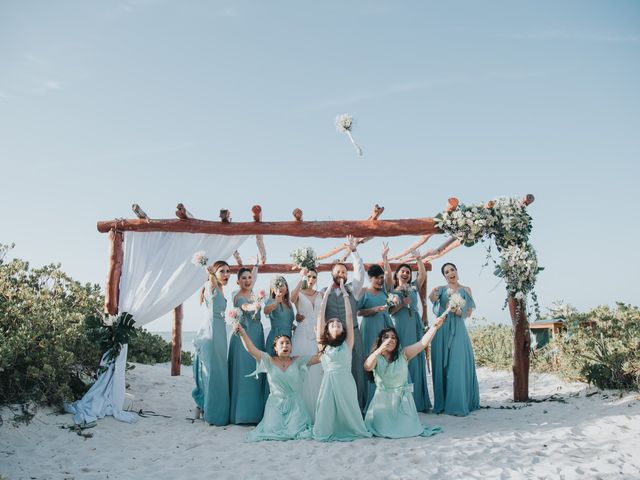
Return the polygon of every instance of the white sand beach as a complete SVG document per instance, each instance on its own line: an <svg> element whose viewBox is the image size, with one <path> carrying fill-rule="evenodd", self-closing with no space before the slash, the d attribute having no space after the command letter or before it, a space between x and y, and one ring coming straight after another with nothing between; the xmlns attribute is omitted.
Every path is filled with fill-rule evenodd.
<svg viewBox="0 0 640 480"><path fill-rule="evenodd" d="M580 383L568 384L551 375L531 374L530 393L533 399L546 401L515 405L511 400L511 373L478 369L483 409L463 418L440 415L421 415L423 423L440 425L445 432L434 437L393 440L376 438L347 443L324 444L312 441L246 443L242 440L250 427L233 426L215 427L188 420L193 414L191 398L192 381L190 367L183 367L183 376L170 378L168 365L136 365L135 369L127 373L128 391L135 396L132 408L164 415L141 418L134 424L121 423L109 417L99 421L97 426L83 431L88 439L64 428L72 424L71 415L58 415L50 409L40 409L28 425L15 425L8 408L1 411L3 423L0 429L0 474L9 479L188 479L192 478L233 479L273 478L344 479L354 478L391 479L427 478L450 479L609 479L613 478L640 479L640 397L637 393L601 392Z"/></svg>

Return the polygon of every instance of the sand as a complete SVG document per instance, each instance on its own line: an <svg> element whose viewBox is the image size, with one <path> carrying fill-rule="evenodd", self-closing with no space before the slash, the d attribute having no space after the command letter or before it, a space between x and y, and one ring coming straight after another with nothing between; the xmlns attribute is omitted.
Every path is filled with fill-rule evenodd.
<svg viewBox="0 0 640 480"><path fill-rule="evenodd" d="M135 396L131 408L167 416L148 416L133 424L119 422L110 417L100 420L97 426L82 432L87 438L65 428L73 424L71 417L42 407L28 425L15 423L10 409L0 411L3 421L0 431L0 474L9 479L206 479L304 479L378 478L393 479L423 478L452 479L609 479L613 478L640 479L640 396L636 393L597 390L581 383L566 383L551 375L531 374L530 395L541 402L514 404L511 400L511 373L478 369L482 409L462 418L440 415L421 415L423 423L440 425L445 432L434 437L393 440L375 438L346 443L325 444L312 441L246 443L242 440L250 427L238 426L214 427L187 419L193 416L191 369L183 366L183 376L171 377L166 365L139 365L127 374L128 392Z"/></svg>

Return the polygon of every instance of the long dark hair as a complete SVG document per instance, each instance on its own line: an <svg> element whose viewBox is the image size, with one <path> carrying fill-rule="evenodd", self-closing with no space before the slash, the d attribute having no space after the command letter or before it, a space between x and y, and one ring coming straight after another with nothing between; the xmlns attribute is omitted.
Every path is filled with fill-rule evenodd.
<svg viewBox="0 0 640 480"><path fill-rule="evenodd" d="M457 273L457 269L456 265L450 262L446 262L448 263L443 264L441 268L441 272L444 277L444 271L446 267L447 266L449 265L453 267Z"/></svg>
<svg viewBox="0 0 640 480"><path fill-rule="evenodd" d="M390 332L394 334L396 338L396 344L395 348L391 353L391 363L397 360L399 356L400 346L399 337L397 332L395 328L391 327L387 327L382 329L379 333L375 342L371 349L371 353L381 346L384 340L383 339L384 335ZM373 371L365 371L366 377L370 380L368 381L374 382L374 378Z"/></svg>
<svg viewBox="0 0 640 480"><path fill-rule="evenodd" d="M413 277L413 273L410 265L406 263L401 263L403 264L398 265L393 275L394 287L397 287L399 283L398 278L398 273L401 268L405 267L409 269L411 276L411 280L410 278L409 285L411 282Z"/></svg>
<svg viewBox="0 0 640 480"><path fill-rule="evenodd" d="M338 322L343 323L337 318L332 318L326 322L323 331L320 343L323 345L320 353L324 353L326 347L328 346L337 347L343 344L346 339L346 328L343 324L343 329L340 335L333 339L329 333L329 327L330 323L334 322Z"/></svg>

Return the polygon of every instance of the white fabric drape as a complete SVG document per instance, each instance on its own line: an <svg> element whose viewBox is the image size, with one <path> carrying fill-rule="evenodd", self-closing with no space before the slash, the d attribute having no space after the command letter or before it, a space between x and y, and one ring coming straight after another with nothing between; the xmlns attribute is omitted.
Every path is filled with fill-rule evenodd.
<svg viewBox="0 0 640 480"><path fill-rule="evenodd" d="M194 253L203 250L209 258L209 263L221 259L227 259L249 237L202 234L154 232L124 232L124 252L120 287L119 312L129 312L139 327L164 315L189 298L206 281L206 274L201 266L195 266L191 261ZM136 420L131 413L122 410L125 390L125 370L127 349L125 345L116 361L98 379L81 400L65 406L66 410L74 415L74 421L79 424L91 422L108 414L121 421L132 422Z"/></svg>

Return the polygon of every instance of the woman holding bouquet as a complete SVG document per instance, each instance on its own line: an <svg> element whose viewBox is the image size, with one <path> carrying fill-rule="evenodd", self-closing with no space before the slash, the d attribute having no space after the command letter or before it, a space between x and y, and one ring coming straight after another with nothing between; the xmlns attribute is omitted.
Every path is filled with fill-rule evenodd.
<svg viewBox="0 0 640 480"><path fill-rule="evenodd" d="M385 270L377 264L373 264L367 271L370 284L369 288L365 289L362 296L358 302L358 315L362 317L360 329L362 333L363 349L366 352L370 352L375 346L376 340L380 331L385 328L393 327L393 323L388 311L388 300L387 291L385 287L385 281L390 279L390 275L385 279ZM375 383L370 381L366 383L367 391L367 400L366 404L367 406L373 397L375 390ZM383 259L386 270L390 272L387 259L388 247L385 245L383 249Z"/></svg>
<svg viewBox="0 0 640 480"><path fill-rule="evenodd" d="M433 303L433 312L440 317L448 308L451 308L442 327L436 334L432 343L431 352L432 370L434 390L434 412L462 416L468 415L471 411L479 409L479 391L472 345L464 321L470 315L475 306L470 289L459 284L457 268L453 263L445 263L440 270L447 281L447 285L434 288L430 295L430 299ZM451 309L454 298L461 304Z"/></svg>
<svg viewBox="0 0 640 480"><path fill-rule="evenodd" d="M224 261L216 261L212 266L208 267L209 279L201 291L200 302L206 309L206 320L197 333L194 342L196 352L193 364L193 374L196 386L192 392L192 396L196 404L196 419L202 415L206 423L219 426L227 425L229 421L229 391L225 313L227 303L223 289L228 282L230 275L229 265Z"/></svg>
<svg viewBox="0 0 640 480"><path fill-rule="evenodd" d="M322 302L323 294L315 289L318 274L314 268L308 269L302 268L300 272L300 280L291 293L291 300L295 305L297 310L296 321L297 325L292 339L294 355L315 355L318 350L316 339L316 321ZM315 418L315 408L322 377L322 368L317 365L309 367L307 376L304 381L302 393L306 405L313 418Z"/></svg>
<svg viewBox="0 0 640 480"><path fill-rule="evenodd" d="M412 281L412 270L408 264L402 264L398 266L393 276L393 291L400 299L399 306L391 307L390 312L396 328L400 345L405 346L416 344L423 335L424 326L418 310L418 293L427 280L426 270L418 252L412 252L417 263L418 273L416 280ZM429 397L426 372L426 353L422 351L410 359L408 367L413 385L413 395L416 407L419 412L428 412L432 406Z"/></svg>
<svg viewBox="0 0 640 480"><path fill-rule="evenodd" d="M265 392L265 374L254 377L247 377L255 368L255 360L245 349L238 335L231 335L228 358L229 370L230 400L230 424L257 424L262 419L266 397ZM234 294L234 306L242 311L239 321L253 345L260 350L265 350L264 332L261 320L261 304L263 300L253 294L253 287L257 279L258 265L256 264L252 270L245 268L240 268L237 274L237 284L241 289Z"/></svg>
<svg viewBox="0 0 640 480"><path fill-rule="evenodd" d="M294 318L293 306L290 301L288 285L283 276L276 276L272 279L271 286L271 294L264 307L264 313L269 316L271 328L266 341L265 350L272 355L275 355L274 342L277 335L285 335L291 338Z"/></svg>

